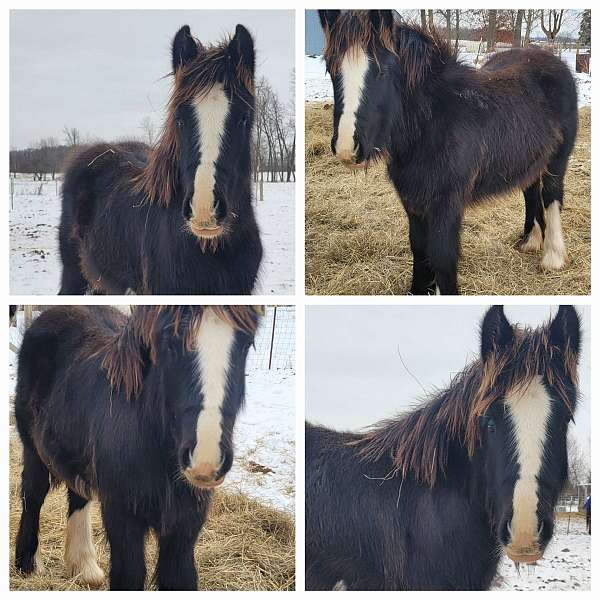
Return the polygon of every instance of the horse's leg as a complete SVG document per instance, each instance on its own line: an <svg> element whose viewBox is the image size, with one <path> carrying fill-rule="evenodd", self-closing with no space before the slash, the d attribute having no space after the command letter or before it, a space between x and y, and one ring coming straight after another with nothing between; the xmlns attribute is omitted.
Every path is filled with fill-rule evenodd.
<svg viewBox="0 0 600 600"><path fill-rule="evenodd" d="M16 542L15 563L18 570L26 574L32 573L35 569L37 561L39 525L39 517L41 508L49 489L50 476L48 470L34 448L24 445L23 450L23 465L21 489L22 511Z"/></svg>
<svg viewBox="0 0 600 600"><path fill-rule="evenodd" d="M144 550L144 539L147 528L142 522L125 511L122 506L104 502L102 506L103 520L110 548L111 557L110 576L110 590L143 590L145 581L146 573Z"/></svg>
<svg viewBox="0 0 600 600"><path fill-rule="evenodd" d="M159 590L197 590L197 573L194 560L194 547L201 528L182 521L176 528L165 535L159 535L159 554L156 573L156 582Z"/></svg>
<svg viewBox="0 0 600 600"><path fill-rule="evenodd" d="M60 295L82 295L86 293L88 285L81 271L79 253L79 244L77 240L72 237L72 227L63 215L59 230L59 244L62 267L61 285L59 292Z"/></svg>
<svg viewBox="0 0 600 600"><path fill-rule="evenodd" d="M525 252L535 252L542 249L543 241L543 232L542 228L544 224L539 222L539 213L543 210L541 190L541 180L539 179L523 191L525 202L525 217L524 232L518 246L520 251Z"/></svg>
<svg viewBox="0 0 600 600"><path fill-rule="evenodd" d="M413 256L413 276L411 289L410 293L414 295L421 295L435 293L435 274L430 265L427 254L428 228L427 222L421 217L411 213L407 213L409 221L409 233L411 248Z"/></svg>
<svg viewBox="0 0 600 600"><path fill-rule="evenodd" d="M566 263L567 255L561 225L561 215L564 193L564 177L567 167L568 155L559 155L549 162L546 172L542 175L542 196L545 213L546 225L541 266L542 270L560 270Z"/></svg>
<svg viewBox="0 0 600 600"><path fill-rule="evenodd" d="M435 281L440 294L445 295L458 295L457 274L458 263L460 252L460 234L462 214L449 211L439 211L430 216L427 248L430 265L435 273Z"/></svg>
<svg viewBox="0 0 600 600"><path fill-rule="evenodd" d="M104 581L104 574L96 562L96 553L92 538L90 509L92 504L87 500L69 489L68 494L68 500L69 504L64 557L65 567L69 577L79 577L81 582L91 587L100 587Z"/></svg>
<svg viewBox="0 0 600 600"><path fill-rule="evenodd" d="M320 560L311 555L307 552L305 559L305 590L310 591L329 591L333 590L338 591L342 591L347 589L347 584L341 577L332 577L332 574L322 568Z"/></svg>

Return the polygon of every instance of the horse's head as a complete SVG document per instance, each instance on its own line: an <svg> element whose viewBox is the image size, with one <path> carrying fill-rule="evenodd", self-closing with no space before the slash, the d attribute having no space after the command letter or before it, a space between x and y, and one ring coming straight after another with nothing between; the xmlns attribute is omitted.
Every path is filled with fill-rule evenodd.
<svg viewBox="0 0 600 600"><path fill-rule="evenodd" d="M348 167L360 167L385 153L388 148L394 114L399 100L393 74L394 69L398 62L394 39L394 18L391 10L354 11L342 13L338 10L320 10L319 15L326 39L325 61L332 80L334 92L334 129L331 145L333 153Z"/></svg>
<svg viewBox="0 0 600 600"><path fill-rule="evenodd" d="M548 327L532 331L513 328L508 322L501 307L493 307L487 313L482 324L481 341L484 385L489 384L493 402L489 403L478 424L481 443L475 454L481 459L485 475L488 503L494 515L499 540L509 558L518 563L531 563L540 559L552 535L554 526L554 508L567 476L567 455L566 444L568 424L572 418L577 399L577 365L580 342L580 325L577 313L572 306L562 306Z"/></svg>
<svg viewBox="0 0 600 600"><path fill-rule="evenodd" d="M206 307L203 313L199 325L185 347L180 344L174 359L178 361L180 368L172 368L164 370L167 391L172 412L172 422L180 470L192 485L202 488L210 488L220 485L233 464L233 433L235 421L244 400L245 390L245 369L248 350L252 344L258 315L247 307L228 307L221 311ZM243 327L232 312L240 309L244 315Z"/></svg>
<svg viewBox="0 0 600 600"><path fill-rule="evenodd" d="M236 227L236 221L250 206L250 175L251 163L250 146L254 117L254 80L255 60L253 39L245 27L238 25L232 38L217 46L204 47L192 37L188 26L182 27L175 36L172 46L172 64L175 77L175 86L171 102L170 125L173 129L174 143L178 151L178 178L183 199L182 210L191 233L202 240L214 240Z"/></svg>
<svg viewBox="0 0 600 600"><path fill-rule="evenodd" d="M164 443L182 475L195 487L210 488L222 483L233 462L233 431L236 418L244 401L246 360L262 310L249 306L178 306L172 307L140 306L135 308L120 336L110 344L103 363L113 388L124 393L130 402L138 402L141 418L150 423L157 436L156 443Z"/></svg>

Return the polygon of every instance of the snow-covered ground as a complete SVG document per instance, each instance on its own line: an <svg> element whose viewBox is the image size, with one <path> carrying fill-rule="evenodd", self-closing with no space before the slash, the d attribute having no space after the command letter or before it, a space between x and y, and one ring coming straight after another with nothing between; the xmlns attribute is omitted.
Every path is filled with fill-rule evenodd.
<svg viewBox="0 0 600 600"><path fill-rule="evenodd" d="M19 295L34 294L56 294L59 287L61 268L58 244L58 228L60 217L60 183L56 181L40 182L19 178L14 183L14 190L10 216L10 293ZM260 294L292 294L294 290L294 195L295 185L291 183L264 183L264 201L256 203L256 213L264 248L264 256L256 292Z"/></svg>
<svg viewBox="0 0 600 600"><path fill-rule="evenodd" d="M223 485L225 489L242 493L265 504L293 513L295 504L295 387L294 348L284 344L273 344L274 352L286 354L273 360L273 364L285 364L288 368L270 370L257 366L266 363L249 355L246 382L246 404L236 421L234 436L235 454L234 464ZM256 352L268 352L272 325L272 309L268 309L267 315L256 335ZM11 348L9 352L9 379L10 411L12 411L17 372L17 356ZM24 329L22 312L18 312L17 326L10 327L9 340L15 348L20 346ZM278 312L278 321L285 320L285 331L294 333L295 328L295 315L292 309ZM283 334L284 328L276 328L276 335ZM12 434L17 435L13 427Z"/></svg>
<svg viewBox="0 0 600 600"><path fill-rule="evenodd" d="M295 237L294 218L295 210L294 183L264 183L264 201L256 201L255 206L256 214L261 233L261 237L264 248L264 254L259 277L259 283L255 293L269 295L294 293L294 245Z"/></svg>
<svg viewBox="0 0 600 600"><path fill-rule="evenodd" d="M305 97L307 101L324 101L333 99L333 91L331 81L329 76L326 72L324 62L321 56L305 56ZM561 57L569 66L575 78L578 90L578 101L580 106L591 106L591 75L583 73L575 73L575 51L563 51ZM459 51L459 58L463 63L474 65L478 53Z"/></svg>
<svg viewBox="0 0 600 600"><path fill-rule="evenodd" d="M585 531L585 523L583 519L572 517L567 535L567 518L557 519L554 537L546 551L543 559L534 567L528 567L523 565L518 572L513 562L504 557L493 589L503 591L538 591L591 590L591 536Z"/></svg>
<svg viewBox="0 0 600 600"><path fill-rule="evenodd" d="M241 492L253 498L294 513L295 486L295 418L294 373L288 370L259 371L255 370L247 374L247 394L245 407L237 419L234 433L235 453L234 464L223 485L227 489Z"/></svg>

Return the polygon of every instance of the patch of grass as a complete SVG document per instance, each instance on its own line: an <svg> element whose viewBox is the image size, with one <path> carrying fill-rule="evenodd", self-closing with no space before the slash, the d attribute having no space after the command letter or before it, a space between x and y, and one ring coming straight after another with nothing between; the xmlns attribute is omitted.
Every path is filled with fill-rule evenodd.
<svg viewBox="0 0 600 600"><path fill-rule="evenodd" d="M365 172L351 172L342 166L331 153L332 109L331 104L309 103L306 107L306 290L308 294L335 295L404 295L409 291L412 273L412 256L409 245L407 217L381 163ZM584 295L590 293L591 238L590 229L591 164L590 153L591 111L585 106L579 113L579 132L565 180L565 195L562 219L569 264L559 272L543 273L539 266L541 255L520 253L515 246L522 231L524 218L524 199L518 190L466 210L462 235L462 258L459 264L459 283L462 295Z"/></svg>
<svg viewBox="0 0 600 600"><path fill-rule="evenodd" d="M209 517L196 545L195 554L200 590L293 590L295 578L295 535L293 518L287 513L268 507L240 494L233 494L218 490L215 494ZM43 507L40 522L40 543L42 568L28 578L23 576L14 568L14 546L21 511L20 500L21 447L19 441L11 441L10 463L10 590L82 590L89 589L76 580L67 578L63 562L64 540L67 510L66 491L61 487L50 492ZM92 517L93 536L98 556L99 566L108 574L110 554L103 530L98 502L94 502ZM149 580L157 560L157 547L155 537L151 534L146 541L146 562Z"/></svg>

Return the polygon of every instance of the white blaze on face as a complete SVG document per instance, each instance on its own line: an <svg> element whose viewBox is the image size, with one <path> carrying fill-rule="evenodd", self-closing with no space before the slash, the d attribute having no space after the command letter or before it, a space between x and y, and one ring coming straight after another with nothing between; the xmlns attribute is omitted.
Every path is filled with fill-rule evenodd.
<svg viewBox="0 0 600 600"><path fill-rule="evenodd" d="M356 114L360 106L365 78L369 64L367 55L360 47L348 49L340 67L343 99L343 110L338 125L338 137L336 143L336 154L339 159L345 162L353 161L355 150L354 134L356 127Z"/></svg>
<svg viewBox="0 0 600 600"><path fill-rule="evenodd" d="M513 420L515 432L515 455L520 467L513 495L513 515L510 527L511 531L510 547L517 552L530 547L538 541L538 521L537 517L538 495L538 477L541 469L547 432L547 425L551 410L551 400L541 379L538 375L522 393L506 398L506 405Z"/></svg>
<svg viewBox="0 0 600 600"><path fill-rule="evenodd" d="M214 190L216 175L216 169L215 165L219 155L229 108L229 101L225 93L223 84L216 83L209 92L197 98L194 102L194 109L199 131L199 141L200 163L195 173L194 190L191 206L193 218L201 225L212 226L216 224L214 216Z"/></svg>
<svg viewBox="0 0 600 600"><path fill-rule="evenodd" d="M199 414L196 429L196 446L192 454L190 468L194 472L203 475L209 475L217 471L222 461L220 445L222 430L222 407L226 396L231 350L234 342L235 334L233 327L216 316L212 309L207 309L202 316L196 347L201 388L203 396L203 405Z"/></svg>

